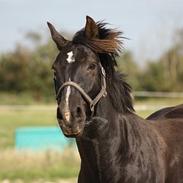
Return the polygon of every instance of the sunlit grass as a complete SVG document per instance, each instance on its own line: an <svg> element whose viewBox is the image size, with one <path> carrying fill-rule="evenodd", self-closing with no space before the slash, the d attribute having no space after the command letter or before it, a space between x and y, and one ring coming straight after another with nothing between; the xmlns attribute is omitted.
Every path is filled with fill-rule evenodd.
<svg viewBox="0 0 183 183"><path fill-rule="evenodd" d="M78 175L80 160L78 154L76 150L72 148L69 148L64 150L64 152L49 151L39 152L32 152L20 151L10 150L12 149L1 151L0 162L0 181L3 180L7 179L12 180L20 179L26 182L33 180L39 179L50 180L65 178L75 177Z"/></svg>

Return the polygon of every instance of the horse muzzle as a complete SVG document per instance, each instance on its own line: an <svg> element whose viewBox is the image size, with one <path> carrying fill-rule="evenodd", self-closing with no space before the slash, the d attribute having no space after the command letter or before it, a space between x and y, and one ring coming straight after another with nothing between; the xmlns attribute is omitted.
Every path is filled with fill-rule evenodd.
<svg viewBox="0 0 183 183"><path fill-rule="evenodd" d="M84 111L84 106L75 104L69 111L66 107L65 109L65 105L62 105L58 106L57 111L57 117L58 123L63 132L66 137L74 137L81 136L83 132L84 128L84 124L86 119L86 115Z"/></svg>
<svg viewBox="0 0 183 183"><path fill-rule="evenodd" d="M59 120L58 118L58 121L59 125L62 130L63 134L67 137L76 137L81 136L83 131L81 127L77 126L79 127L75 127L73 128L72 126L68 125L65 124L67 123L63 120Z"/></svg>

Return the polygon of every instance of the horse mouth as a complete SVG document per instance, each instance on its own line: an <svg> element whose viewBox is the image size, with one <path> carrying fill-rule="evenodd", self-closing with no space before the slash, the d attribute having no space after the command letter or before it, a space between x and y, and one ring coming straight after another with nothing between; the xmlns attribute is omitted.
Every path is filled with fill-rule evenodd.
<svg viewBox="0 0 183 183"><path fill-rule="evenodd" d="M80 131L73 133L69 133L63 132L65 136L71 138L75 138L81 136L81 131Z"/></svg>
<svg viewBox="0 0 183 183"><path fill-rule="evenodd" d="M61 120L62 119L57 119L58 121L59 127L60 127L62 131L65 136L70 138L74 138L78 137L82 135L82 130L78 128L75 130L71 128L67 128L64 124L64 120L63 119Z"/></svg>
<svg viewBox="0 0 183 183"><path fill-rule="evenodd" d="M66 130L65 130L62 128L63 133L66 137L71 138L75 138L81 136L82 134L81 130L79 130L75 132L70 131Z"/></svg>

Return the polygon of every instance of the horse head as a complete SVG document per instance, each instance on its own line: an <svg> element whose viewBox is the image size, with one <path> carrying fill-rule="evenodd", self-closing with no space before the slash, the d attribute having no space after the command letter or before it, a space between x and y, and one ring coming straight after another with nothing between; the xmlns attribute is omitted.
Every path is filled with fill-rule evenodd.
<svg viewBox="0 0 183 183"><path fill-rule="evenodd" d="M111 77L109 76L115 72L116 61L114 58L118 53L120 49L120 42L118 38L120 36L120 32L110 29L105 28L106 23L100 22L95 22L91 17L87 16L86 19L86 24L84 28L76 33L71 41L66 39L56 30L52 24L48 22L49 27L53 41L56 43L59 53L54 62L52 67L54 71L54 80L58 106L57 111L57 116L58 122L64 134L68 137L76 137L82 135L86 124L86 121L94 115L96 105L102 98L106 96L107 92L106 79Z"/></svg>

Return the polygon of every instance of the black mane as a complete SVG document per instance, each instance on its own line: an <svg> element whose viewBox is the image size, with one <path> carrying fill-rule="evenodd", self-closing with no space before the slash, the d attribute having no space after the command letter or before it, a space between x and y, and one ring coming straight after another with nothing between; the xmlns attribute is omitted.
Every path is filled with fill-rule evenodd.
<svg viewBox="0 0 183 183"><path fill-rule="evenodd" d="M116 71L117 64L116 57L120 56L122 46L122 42L119 38L125 38L121 36L122 32L117 31L113 29L106 28L107 23L101 22L97 23L99 34L97 38L91 39L86 38L85 34L84 33L84 29L83 29L76 33L72 41L76 44L81 44L86 46L93 50L98 56L102 65L104 68L106 72L107 78L107 91L109 95L114 108L118 111L121 112L132 112L134 111L132 101L131 92L131 88L127 82L125 80L125 76Z"/></svg>

